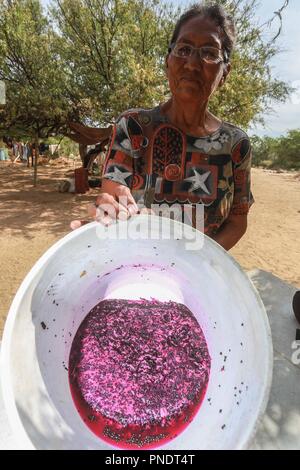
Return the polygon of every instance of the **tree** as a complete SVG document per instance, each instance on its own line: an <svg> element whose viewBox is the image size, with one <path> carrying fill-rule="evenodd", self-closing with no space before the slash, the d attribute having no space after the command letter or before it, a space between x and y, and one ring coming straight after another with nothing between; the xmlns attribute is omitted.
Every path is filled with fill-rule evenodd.
<svg viewBox="0 0 300 470"><path fill-rule="evenodd" d="M276 138L266 136L264 137L258 137L256 136L252 137L253 155L253 161L254 165L260 165L267 166L271 168L279 168L300 170L300 130L298 129L288 131L287 135Z"/></svg>
<svg viewBox="0 0 300 470"><path fill-rule="evenodd" d="M89 110L88 115L94 122L109 123L127 107L144 106L151 106L162 98L167 91L164 75L163 62L171 32L178 10L155 0L55 0L56 8L52 8L52 14L59 32L60 50L69 68L70 85L68 89L69 98L74 102L85 101Z"/></svg>
<svg viewBox="0 0 300 470"><path fill-rule="evenodd" d="M90 109L89 114L92 119L104 123L109 122L121 112L131 107L150 107L165 99L168 95L168 87L164 70L164 61L175 22L182 12L182 9L153 0L55 0L56 8L51 9L60 33L61 50L69 67L70 82L74 101L87 99ZM272 100L284 101L289 94L289 87L283 82L271 77L270 59L279 52L274 40L267 43L262 37L267 25L261 27L255 24L256 0L216 0L234 15L237 27L238 37L235 51L232 58L232 72L228 81L212 100L210 109L219 116L245 128L256 121L262 121L262 113L268 109ZM287 6L288 0L283 5Z"/></svg>
<svg viewBox="0 0 300 470"><path fill-rule="evenodd" d="M110 123L124 110L133 107L151 107L167 99L169 91L164 68L169 43L176 20L183 10L156 0L53 0L50 21L44 14L39 0L0 0L0 79L5 81L7 89L7 105L0 110L0 132L13 135L28 135L37 141L50 135L68 134L67 126L69 119L91 126L103 127ZM215 114L246 129L249 124L262 119L261 115L269 107L272 100L284 101L289 93L289 86L271 76L270 60L278 51L275 41L280 31L272 41L266 42L262 36L267 24L260 26L255 23L256 0L216 0L233 14L237 25L238 40L232 59L232 71L229 79L212 100L210 108ZM283 7L272 17L281 19L283 10L289 2L285 0Z"/></svg>
<svg viewBox="0 0 300 470"><path fill-rule="evenodd" d="M263 114L270 110L274 101L283 102L287 99L291 89L286 83L277 79L272 76L270 61L280 50L276 44L276 40L281 32L282 11L288 6L288 0L285 1L281 9L271 18L262 25L258 25L255 17L258 1L254 0L216 0L234 16L237 32L237 41L231 61L232 65L231 73L225 85L215 96L212 102L211 110L220 116L246 129L251 124L259 122L264 123ZM277 34L269 41L264 40L264 34L272 22L279 17L280 23Z"/></svg>
<svg viewBox="0 0 300 470"><path fill-rule="evenodd" d="M253 156L252 157L252 162L254 166L272 166L277 156L277 151L278 139L271 137L267 136L263 137L253 136L251 138Z"/></svg>
<svg viewBox="0 0 300 470"><path fill-rule="evenodd" d="M288 131L287 136L281 137L278 147L278 151L279 159L284 159L288 167L300 170L300 129L296 129Z"/></svg>
<svg viewBox="0 0 300 470"><path fill-rule="evenodd" d="M59 54L54 48L54 34L38 0L0 0L0 79L6 83L6 105L0 109L0 133L9 135L13 137L28 136L35 144L34 186L36 184L39 141L48 137L62 132L72 109L63 92L65 81L64 68L61 63Z"/></svg>

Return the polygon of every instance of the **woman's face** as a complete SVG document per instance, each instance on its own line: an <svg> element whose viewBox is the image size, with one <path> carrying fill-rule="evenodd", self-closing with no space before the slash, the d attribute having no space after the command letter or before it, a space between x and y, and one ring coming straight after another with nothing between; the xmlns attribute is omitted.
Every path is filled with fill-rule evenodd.
<svg viewBox="0 0 300 470"><path fill-rule="evenodd" d="M223 84L230 70L230 64L222 62L215 64L209 64L200 59L199 55L195 52L191 57L185 58L174 56L171 51L166 60L167 74L172 95L186 101L190 101L202 103L206 102L216 89ZM209 46L222 50L222 43L221 32L219 28L211 19L202 16L198 16L186 22L181 28L176 43L185 43L198 48L204 46Z"/></svg>

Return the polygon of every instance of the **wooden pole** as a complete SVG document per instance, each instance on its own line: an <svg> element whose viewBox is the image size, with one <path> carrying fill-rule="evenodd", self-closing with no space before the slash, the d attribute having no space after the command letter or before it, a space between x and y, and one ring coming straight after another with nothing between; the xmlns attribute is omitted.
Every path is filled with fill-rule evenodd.
<svg viewBox="0 0 300 470"><path fill-rule="evenodd" d="M34 167L34 187L38 186L37 185L37 170L39 155L39 139L38 135L35 135L35 141L34 139L35 146L35 150Z"/></svg>
<svg viewBox="0 0 300 470"><path fill-rule="evenodd" d="M85 144L79 143L79 153L81 158L82 164L83 168L84 166L85 158L87 151L87 145Z"/></svg>

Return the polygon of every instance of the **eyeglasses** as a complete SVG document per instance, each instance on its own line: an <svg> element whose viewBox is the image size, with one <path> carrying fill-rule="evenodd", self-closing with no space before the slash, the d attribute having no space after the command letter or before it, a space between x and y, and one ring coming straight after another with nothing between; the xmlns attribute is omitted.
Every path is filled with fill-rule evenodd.
<svg viewBox="0 0 300 470"><path fill-rule="evenodd" d="M182 43L178 43L176 44L171 44L169 51L175 56L181 58L186 59L192 56L196 52L198 53L198 57L206 63L209 64L217 64L224 61L225 62L228 60L226 52L222 53L223 51L219 49L209 46L205 46L198 48L188 44Z"/></svg>

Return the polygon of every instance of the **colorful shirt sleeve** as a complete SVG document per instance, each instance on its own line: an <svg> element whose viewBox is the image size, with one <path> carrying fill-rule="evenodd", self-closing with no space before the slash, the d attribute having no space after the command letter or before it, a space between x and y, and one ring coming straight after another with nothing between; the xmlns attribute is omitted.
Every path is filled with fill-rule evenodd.
<svg viewBox="0 0 300 470"><path fill-rule="evenodd" d="M237 215L244 215L248 213L251 206L255 201L251 192L251 163L252 153L250 141L248 137L243 137L239 142L234 145L232 152L233 173L234 183L234 194L233 203L230 214Z"/></svg>
<svg viewBox="0 0 300 470"><path fill-rule="evenodd" d="M132 189L136 164L137 160L140 160L140 156L143 148L147 147L148 140L143 133L143 129L138 120L137 112L133 111L127 111L118 118L115 124L104 166L103 177L110 180L126 186Z"/></svg>
<svg viewBox="0 0 300 470"><path fill-rule="evenodd" d="M133 162L131 141L127 131L127 125L126 118L124 117L118 120L114 126L109 146L104 165L102 178L107 179L131 188L133 173Z"/></svg>

